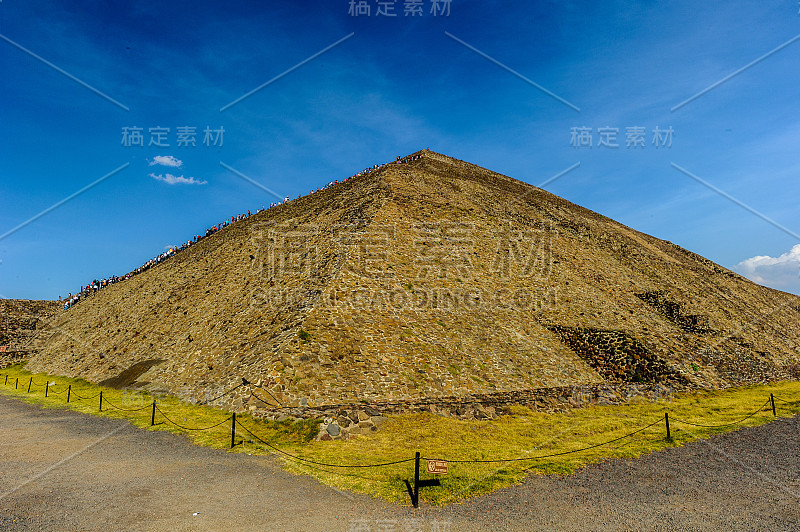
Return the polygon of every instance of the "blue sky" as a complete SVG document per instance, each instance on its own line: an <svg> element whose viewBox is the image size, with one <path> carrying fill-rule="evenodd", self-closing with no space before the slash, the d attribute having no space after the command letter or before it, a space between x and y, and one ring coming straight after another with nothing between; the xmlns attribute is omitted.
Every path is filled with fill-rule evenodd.
<svg viewBox="0 0 800 532"><path fill-rule="evenodd" d="M431 0L422 1L422 16L404 16L405 0L394 1L395 18L378 14L379 1L366 0L371 15L351 16L349 0L290 2L62 2L2 0L0 12L0 236L0 297L55 299L96 278L125 273L175 243L184 241L225 217L269 204L276 199L222 166L221 162L278 193L293 197L369 166L427 147L537 185L575 165L580 165L543 188L641 231L666 239L770 286L800 294L800 210L795 206L800 193L800 38L798 1L654 2L484 1L452 0L448 14L431 14ZM122 145L125 127L143 128L144 147ZM592 148L572 143L572 128L591 128ZM195 146L178 146L178 127L196 127ZM169 128L165 147L150 146L150 128ZM625 147L628 130L644 127L644 146ZM224 129L221 145L203 145L205 128ZM615 128L618 147L599 146L601 128ZM672 131L671 145L652 143L655 128ZM286 74L243 99L238 99L290 69ZM109 176L69 200L62 201L105 176Z"/></svg>

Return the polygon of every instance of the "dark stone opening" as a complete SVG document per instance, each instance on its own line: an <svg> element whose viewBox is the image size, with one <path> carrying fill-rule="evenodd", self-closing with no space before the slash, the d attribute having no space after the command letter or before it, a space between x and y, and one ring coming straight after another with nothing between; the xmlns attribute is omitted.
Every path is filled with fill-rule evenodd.
<svg viewBox="0 0 800 532"><path fill-rule="evenodd" d="M683 308L682 304L668 299L663 291L656 290L634 295L658 311L662 315L682 329L687 332L702 334L711 332L708 322L707 316L695 314L685 314Z"/></svg>
<svg viewBox="0 0 800 532"><path fill-rule="evenodd" d="M636 383L651 383L672 382L685 385L688 381L640 342L623 331L607 330L588 328L574 328L559 326L550 326L549 329L559 335L565 344L608 380Z"/></svg>

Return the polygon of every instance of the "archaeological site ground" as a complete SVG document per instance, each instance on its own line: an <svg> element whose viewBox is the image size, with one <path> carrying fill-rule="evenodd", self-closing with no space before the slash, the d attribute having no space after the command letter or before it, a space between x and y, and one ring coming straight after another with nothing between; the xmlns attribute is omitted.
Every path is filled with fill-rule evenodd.
<svg viewBox="0 0 800 532"><path fill-rule="evenodd" d="M436 426L459 436L461 452L472 448L463 420L496 420L491 438L522 437L501 420L565 414L582 406L599 407L656 401L679 394L719 393L750 386L775 385L800 380L800 297L761 286L686 249L640 232L518 180L425 149L380 168L242 219L190 246L147 271L103 289L65 311L54 302L2 301L1 344L10 346L2 355L7 363L25 361L25 371L85 380L122 393L143 392L150 397L167 396L265 420L317 419L316 440L355 440L372 437L386 428L425 439L405 414L421 412L447 420ZM601 425L606 434L625 433L625 414L615 413ZM319 455L334 461L338 447L330 447ZM748 412L745 400L731 415ZM484 452L503 453L499 444ZM535 423L550 427L544 416Z"/></svg>
<svg viewBox="0 0 800 532"><path fill-rule="evenodd" d="M220 405L236 410L377 403L443 405L451 410L461 404L562 403L570 387L598 389L612 402L662 384L676 388L717 388L800 377L800 297L762 287L681 247L639 232L520 181L427 150L424 156L356 177L237 222L140 275L107 288L65 312L29 302L27 310L3 315L9 330L26 331L33 316L40 316L35 340L28 332L4 332L11 343L30 350L29 369L161 392L199 401L215 396L240 383L242 378L264 387L269 404L253 398L247 386L221 400Z"/></svg>

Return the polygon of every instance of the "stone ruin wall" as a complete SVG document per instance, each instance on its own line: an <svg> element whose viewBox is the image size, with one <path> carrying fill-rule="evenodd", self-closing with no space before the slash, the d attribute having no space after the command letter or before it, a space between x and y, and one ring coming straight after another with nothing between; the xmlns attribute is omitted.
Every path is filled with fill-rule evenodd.
<svg viewBox="0 0 800 532"><path fill-rule="evenodd" d="M36 333L37 328L57 311L59 303L55 301L33 301L0 299L0 346L6 346L6 352L0 354L0 368L25 359L30 353L31 343Z"/></svg>

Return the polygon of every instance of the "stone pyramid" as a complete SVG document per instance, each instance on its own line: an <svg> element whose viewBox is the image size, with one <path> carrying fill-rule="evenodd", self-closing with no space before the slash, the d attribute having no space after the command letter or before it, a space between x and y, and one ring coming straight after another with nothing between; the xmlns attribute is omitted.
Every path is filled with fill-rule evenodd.
<svg viewBox="0 0 800 532"><path fill-rule="evenodd" d="M138 276L105 289L66 312L60 310L38 334L38 351L29 362L30 369L174 394L197 401L213 397L247 379L251 384L220 400L226 408L266 408L268 403L292 407L390 402L401 404L473 397L512 399L541 391L580 386L626 386L719 387L800 377L800 298L756 284L677 245L647 235L518 180L425 149L400 161L237 222Z"/></svg>

